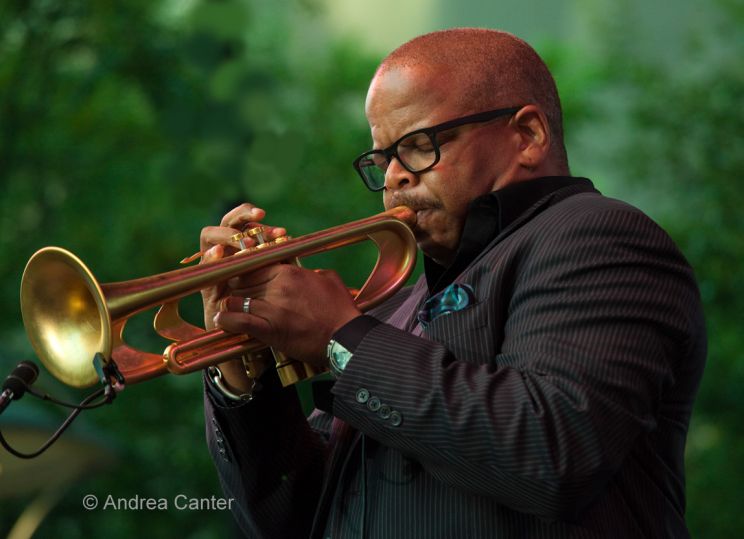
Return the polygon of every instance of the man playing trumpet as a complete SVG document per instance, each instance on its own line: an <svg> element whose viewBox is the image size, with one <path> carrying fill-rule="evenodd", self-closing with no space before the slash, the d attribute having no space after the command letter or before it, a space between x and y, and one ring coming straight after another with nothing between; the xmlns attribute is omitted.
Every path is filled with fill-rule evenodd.
<svg viewBox="0 0 744 539"><path fill-rule="evenodd" d="M395 50L382 62L371 82L365 106L374 145L353 163L368 189L381 192L386 209L403 204L416 211L415 237L425 256L425 271L420 280L368 314L361 313L334 272L315 272L288 265L270 266L203 292L207 326L250 335L288 356L330 370L336 379L329 401L305 419L294 390L281 388L272 370L260 376L258 392L240 360L221 364L218 377L207 376L206 407L208 443L237 522L248 537L486 538L503 537L685 537L683 450L693 402L704 365L705 335L699 295L692 271L669 237L637 209L599 194L588 179L571 177L563 141L561 111L555 84L545 64L526 43L506 33L479 29L455 29L420 36ZM264 211L245 203L202 232L201 247L207 262L233 252L235 232L264 218ZM284 230L268 227L268 237L280 236Z"/></svg>

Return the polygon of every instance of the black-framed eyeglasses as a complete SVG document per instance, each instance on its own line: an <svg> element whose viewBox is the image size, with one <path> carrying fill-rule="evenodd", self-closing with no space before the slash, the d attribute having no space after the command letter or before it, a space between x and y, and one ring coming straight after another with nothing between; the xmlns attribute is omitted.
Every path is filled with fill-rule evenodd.
<svg viewBox="0 0 744 539"><path fill-rule="evenodd" d="M422 173L434 167L440 159L440 144L437 139L437 133L467 124L487 122L499 117L511 115L520 110L521 106L486 111L452 120L430 127L415 130L404 135L387 148L368 151L362 154L354 160L353 165L367 187L372 191L381 191L384 187L386 170L394 156L407 171L414 173Z"/></svg>

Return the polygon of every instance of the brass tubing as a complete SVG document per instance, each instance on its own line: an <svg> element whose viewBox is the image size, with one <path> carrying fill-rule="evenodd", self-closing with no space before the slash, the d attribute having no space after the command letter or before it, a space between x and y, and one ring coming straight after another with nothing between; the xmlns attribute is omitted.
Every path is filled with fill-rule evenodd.
<svg viewBox="0 0 744 539"><path fill-rule="evenodd" d="M210 263L179 269L153 276L116 283L101 285L104 296L108 299L108 308L112 319L127 317L155 306L184 297L216 283L225 281L232 277L295 257L305 257L361 242L375 233L382 234L381 240L394 243L402 248L406 240L395 242L392 236L411 234L407 223L415 223L415 212L405 207L398 207L374 216L289 240L280 246L256 253L243 254L239 253ZM393 234L386 238L385 230ZM386 251L392 251L385 242ZM386 275L392 276L392 272L386 271Z"/></svg>
<svg viewBox="0 0 744 539"><path fill-rule="evenodd" d="M243 353L251 353L266 348L266 346L248 335L227 333L222 330L215 329L206 332L200 336L182 342L170 344L163 353L168 370L175 374L187 374L238 356Z"/></svg>

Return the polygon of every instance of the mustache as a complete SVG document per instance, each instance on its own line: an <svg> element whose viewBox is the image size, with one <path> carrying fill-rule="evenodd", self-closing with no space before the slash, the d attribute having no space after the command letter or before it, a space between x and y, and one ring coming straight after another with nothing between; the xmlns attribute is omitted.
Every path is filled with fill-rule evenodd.
<svg viewBox="0 0 744 539"><path fill-rule="evenodd" d="M396 192L391 197L389 201L389 207L406 206L410 208L414 211L418 211L428 209L443 209L443 204L438 200L419 197L410 195L406 193Z"/></svg>

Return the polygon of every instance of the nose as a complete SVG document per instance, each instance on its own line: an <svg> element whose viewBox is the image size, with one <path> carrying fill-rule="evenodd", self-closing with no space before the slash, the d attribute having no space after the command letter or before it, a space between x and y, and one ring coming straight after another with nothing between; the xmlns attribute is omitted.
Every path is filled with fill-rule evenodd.
<svg viewBox="0 0 744 539"><path fill-rule="evenodd" d="M412 187L418 183L418 178L416 174L409 171L401 164L397 157L392 157L385 174L385 189L391 191Z"/></svg>

